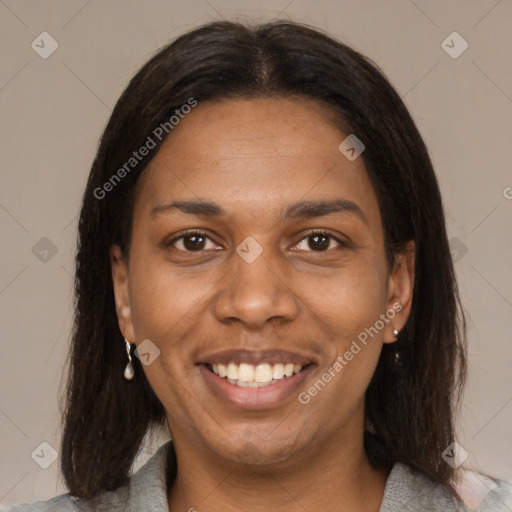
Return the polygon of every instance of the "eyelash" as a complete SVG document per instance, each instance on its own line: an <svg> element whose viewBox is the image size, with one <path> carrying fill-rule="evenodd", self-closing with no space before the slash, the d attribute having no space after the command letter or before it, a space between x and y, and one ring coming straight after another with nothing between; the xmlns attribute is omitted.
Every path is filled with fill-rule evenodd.
<svg viewBox="0 0 512 512"><path fill-rule="evenodd" d="M167 243L165 243L165 247L170 247L177 241L189 237L195 236L199 236L204 237L215 243L209 236L207 232L199 229L190 229L181 235L173 239ZM322 230L317 230L313 229L305 234L299 241L296 245L306 239L317 235L321 235L326 236L332 239L338 243L342 247L348 247L348 243L341 240L328 231ZM179 249L180 251L189 253L198 252L203 252L203 250L191 251ZM327 252L333 249L328 249L324 251L306 251L309 252Z"/></svg>

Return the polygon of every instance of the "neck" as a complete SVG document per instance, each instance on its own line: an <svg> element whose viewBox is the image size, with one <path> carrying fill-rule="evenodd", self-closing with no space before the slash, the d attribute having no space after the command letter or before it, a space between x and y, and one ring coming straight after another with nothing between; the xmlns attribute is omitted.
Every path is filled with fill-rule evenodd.
<svg viewBox="0 0 512 512"><path fill-rule="evenodd" d="M177 476L168 488L169 510L216 512L231 510L262 512L277 509L287 512L310 512L335 510L339 512L379 512L389 471L373 469L366 456L361 435L360 442L346 442L336 448L336 443L332 442L322 450L317 447L310 453L304 453L299 457L272 465L247 466L230 462L215 455L199 451L187 446L186 457L180 449L176 450L178 465Z"/></svg>

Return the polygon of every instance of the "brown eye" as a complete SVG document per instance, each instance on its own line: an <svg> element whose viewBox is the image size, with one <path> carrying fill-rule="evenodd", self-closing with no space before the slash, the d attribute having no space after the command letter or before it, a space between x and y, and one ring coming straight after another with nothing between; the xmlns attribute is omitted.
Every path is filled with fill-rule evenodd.
<svg viewBox="0 0 512 512"><path fill-rule="evenodd" d="M175 238L166 245L168 246L172 246L179 250L189 252L200 252L205 249L208 249L205 246L208 241L212 242L214 246L213 248L218 247L213 242L206 234L205 232L196 230L191 230L180 236Z"/></svg>
<svg viewBox="0 0 512 512"><path fill-rule="evenodd" d="M189 250L193 251L198 249L200 250L204 248L205 241L206 239L204 236L200 235L189 235L184 237L183 238L183 244L186 249Z"/></svg>
<svg viewBox="0 0 512 512"><path fill-rule="evenodd" d="M346 244L328 232L320 231L312 231L305 237L294 247L296 248L300 246L305 240L308 240L307 247L311 250L317 252L325 252L331 248L331 242L334 241L340 246L344 247ZM305 249L299 249L300 250L307 250Z"/></svg>
<svg viewBox="0 0 512 512"><path fill-rule="evenodd" d="M322 235L318 235L310 236L308 237L309 243L309 247L314 250L324 250L329 248L330 242L330 237L327 235L320 234Z"/></svg>

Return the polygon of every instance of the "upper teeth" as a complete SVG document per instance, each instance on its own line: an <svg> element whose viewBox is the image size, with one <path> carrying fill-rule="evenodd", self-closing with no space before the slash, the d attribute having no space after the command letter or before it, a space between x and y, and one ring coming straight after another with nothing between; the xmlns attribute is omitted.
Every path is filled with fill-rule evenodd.
<svg viewBox="0 0 512 512"><path fill-rule="evenodd" d="M259 387L260 384L269 384L287 377L297 374L302 370L303 366L291 363L285 364L278 363L272 365L267 363L255 365L245 363L237 364L232 362L227 365L221 364L212 364L212 369L215 374L225 378L232 383L243 386L254 387Z"/></svg>

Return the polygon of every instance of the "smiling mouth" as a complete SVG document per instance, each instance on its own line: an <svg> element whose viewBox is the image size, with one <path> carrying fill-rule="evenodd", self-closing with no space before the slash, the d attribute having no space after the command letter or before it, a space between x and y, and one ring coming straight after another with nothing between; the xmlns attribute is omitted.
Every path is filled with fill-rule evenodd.
<svg viewBox="0 0 512 512"><path fill-rule="evenodd" d="M207 369L216 375L226 380L231 384L242 387L249 387L256 388L269 386L297 375L311 364L302 365L291 363L284 364L280 363L270 364L271 363L256 364L242 363L238 364L233 362L226 364L205 364Z"/></svg>

